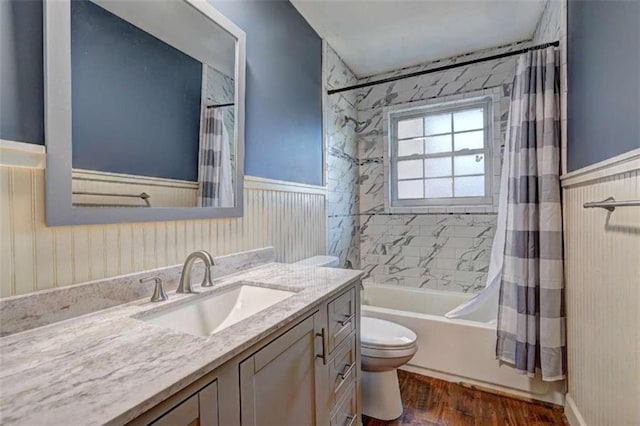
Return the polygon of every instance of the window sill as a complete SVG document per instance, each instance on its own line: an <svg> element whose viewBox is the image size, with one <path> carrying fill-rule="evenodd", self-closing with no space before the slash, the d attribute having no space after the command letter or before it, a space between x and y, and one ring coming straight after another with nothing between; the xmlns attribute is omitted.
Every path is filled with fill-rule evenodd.
<svg viewBox="0 0 640 426"><path fill-rule="evenodd" d="M497 209L491 204L485 205L449 205L413 206L387 206L385 209L385 213L392 214L463 214L467 213L484 214L493 214L497 213Z"/></svg>

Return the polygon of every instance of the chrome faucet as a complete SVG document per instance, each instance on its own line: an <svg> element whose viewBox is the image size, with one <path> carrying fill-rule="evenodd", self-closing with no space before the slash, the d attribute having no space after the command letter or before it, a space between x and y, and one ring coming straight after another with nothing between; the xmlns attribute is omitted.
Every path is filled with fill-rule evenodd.
<svg viewBox="0 0 640 426"><path fill-rule="evenodd" d="M214 285L211 279L211 267L216 264L214 259L207 251L199 250L188 255L183 266L178 288L177 288L176 293L194 293L193 289L191 285L191 275L194 262L199 259L202 260L205 266L204 277L201 286L204 287L211 287Z"/></svg>

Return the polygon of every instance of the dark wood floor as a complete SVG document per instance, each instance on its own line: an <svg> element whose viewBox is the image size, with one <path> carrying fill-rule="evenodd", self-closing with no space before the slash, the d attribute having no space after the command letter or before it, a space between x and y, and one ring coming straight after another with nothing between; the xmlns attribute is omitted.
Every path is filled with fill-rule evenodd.
<svg viewBox="0 0 640 426"><path fill-rule="evenodd" d="M544 425L557 425L568 426L560 407L550 407L523 401L478 390L432 378L401 371L399 371L399 378L404 410L403 414L398 420L387 422L364 417L364 426L417 425L459 426L511 425L515 426Z"/></svg>

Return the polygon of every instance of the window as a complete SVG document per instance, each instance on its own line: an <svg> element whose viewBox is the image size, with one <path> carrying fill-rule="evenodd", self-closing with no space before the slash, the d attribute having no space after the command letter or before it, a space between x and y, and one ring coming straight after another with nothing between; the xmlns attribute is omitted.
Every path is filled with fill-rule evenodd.
<svg viewBox="0 0 640 426"><path fill-rule="evenodd" d="M491 99L484 98L462 103L444 104L391 113L390 117L391 189L391 206L404 207L442 205L483 205L492 203L490 183L491 179Z"/></svg>

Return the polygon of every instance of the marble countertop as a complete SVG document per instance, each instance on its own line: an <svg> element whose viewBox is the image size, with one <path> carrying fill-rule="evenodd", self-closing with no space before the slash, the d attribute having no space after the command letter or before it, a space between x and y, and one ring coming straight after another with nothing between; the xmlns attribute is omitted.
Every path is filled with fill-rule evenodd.
<svg viewBox="0 0 640 426"><path fill-rule="evenodd" d="M0 338L0 421L3 425L76 424L91 425L124 423L135 418L187 385L205 375L279 328L293 321L314 305L332 296L362 275L360 271L324 268L292 264L271 263L266 265L218 279L214 288L199 294L215 292L241 281L296 291L294 295L252 316L208 337L198 337L148 323L133 317L158 308L159 304L144 299ZM162 305L168 306L200 295L177 295L170 292L170 299Z"/></svg>

